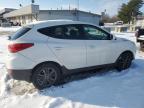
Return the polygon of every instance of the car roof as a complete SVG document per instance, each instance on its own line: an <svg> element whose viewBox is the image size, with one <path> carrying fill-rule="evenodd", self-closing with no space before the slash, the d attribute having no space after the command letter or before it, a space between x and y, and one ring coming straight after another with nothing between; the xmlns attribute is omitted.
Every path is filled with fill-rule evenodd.
<svg viewBox="0 0 144 108"><path fill-rule="evenodd" d="M35 29L39 29L47 27L56 26L61 25L74 24L84 24L96 26L96 27L100 28L102 28L98 26L91 23L84 22L78 21L69 20L65 19L61 19L63 20L52 20L38 21L31 23L25 26L25 27L29 27ZM103 30L108 33L110 33L104 29Z"/></svg>
<svg viewBox="0 0 144 108"><path fill-rule="evenodd" d="M44 21L39 21L31 23L25 26L31 27L40 28L47 27L60 25L71 24L87 24L94 25L92 24L79 21L65 20L48 20Z"/></svg>

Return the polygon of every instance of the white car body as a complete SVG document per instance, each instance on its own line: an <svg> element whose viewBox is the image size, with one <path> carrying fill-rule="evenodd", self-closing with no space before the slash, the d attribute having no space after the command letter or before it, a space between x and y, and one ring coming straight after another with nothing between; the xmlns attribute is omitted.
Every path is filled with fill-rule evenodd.
<svg viewBox="0 0 144 108"><path fill-rule="evenodd" d="M32 29L26 33L22 36L14 40L10 40L10 41L9 45L21 43L31 43L35 44L32 47L19 51L15 53L9 52L6 64L6 66L10 73L15 79L22 80L29 80L32 73L31 71L38 65L45 62L54 62L58 64L62 67L64 67L68 70L70 70L84 68L103 65L108 64L114 64L118 58L123 52L128 51L130 51L135 57L136 49L135 45L133 42L123 39L117 38L114 36L110 35L112 36L111 40L78 40L64 39L60 39L54 38L50 36L47 36L37 31L42 28L55 26L60 25L66 25L70 24L74 25L76 24L87 25L91 25L100 28L94 25L76 21L64 20L51 20L53 21L49 21L39 22L34 24L30 24L24 27L28 27ZM27 72L29 72L28 77L24 74L23 74L26 70L30 70ZM19 72L19 75L14 75L13 71Z"/></svg>

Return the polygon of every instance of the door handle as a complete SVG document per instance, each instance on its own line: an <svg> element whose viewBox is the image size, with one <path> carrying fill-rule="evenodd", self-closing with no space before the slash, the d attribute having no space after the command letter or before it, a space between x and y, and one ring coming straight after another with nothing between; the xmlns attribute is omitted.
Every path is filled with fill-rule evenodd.
<svg viewBox="0 0 144 108"><path fill-rule="evenodd" d="M64 47L54 47L60 49Z"/></svg>
<svg viewBox="0 0 144 108"><path fill-rule="evenodd" d="M57 50L62 50L63 47L53 47Z"/></svg>
<svg viewBox="0 0 144 108"><path fill-rule="evenodd" d="M96 47L93 45L88 46L92 49Z"/></svg>

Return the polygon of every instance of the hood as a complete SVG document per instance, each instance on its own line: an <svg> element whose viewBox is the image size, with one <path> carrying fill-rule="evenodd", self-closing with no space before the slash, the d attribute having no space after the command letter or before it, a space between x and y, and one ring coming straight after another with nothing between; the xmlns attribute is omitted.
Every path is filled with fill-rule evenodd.
<svg viewBox="0 0 144 108"><path fill-rule="evenodd" d="M127 41L131 41L129 40L124 38L116 37L116 40Z"/></svg>

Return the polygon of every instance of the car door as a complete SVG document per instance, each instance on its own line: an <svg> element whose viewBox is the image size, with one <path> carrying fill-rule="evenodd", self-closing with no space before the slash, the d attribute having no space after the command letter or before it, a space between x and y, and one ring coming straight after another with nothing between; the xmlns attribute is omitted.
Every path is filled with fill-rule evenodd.
<svg viewBox="0 0 144 108"><path fill-rule="evenodd" d="M51 34L49 34L48 44L48 45L56 56L59 61L68 69L73 69L82 68L86 66L86 45L82 35L79 34L81 34L81 30L80 26L75 24L70 24L72 25L66 25L56 26L49 28L49 33L51 32Z"/></svg>
<svg viewBox="0 0 144 108"><path fill-rule="evenodd" d="M86 39L87 55L87 66L94 66L107 64L115 62L114 61L114 56L115 50L114 50L116 46L115 46L114 42L115 44L114 40L109 39L111 38L111 34L108 33L100 28L96 27L97 26L87 25L83 25L83 27Z"/></svg>

